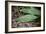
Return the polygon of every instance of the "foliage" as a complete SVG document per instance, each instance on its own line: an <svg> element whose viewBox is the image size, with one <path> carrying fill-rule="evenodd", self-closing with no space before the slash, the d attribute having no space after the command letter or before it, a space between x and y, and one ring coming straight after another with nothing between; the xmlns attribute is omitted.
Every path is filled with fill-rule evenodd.
<svg viewBox="0 0 46 34"><path fill-rule="evenodd" d="M20 17L16 18L16 21L19 22L26 22L33 21L38 18L40 17L40 10L37 9L33 7L18 7L18 8L20 12L21 13L25 14ZM20 13L20 15L21 15L21 14Z"/></svg>

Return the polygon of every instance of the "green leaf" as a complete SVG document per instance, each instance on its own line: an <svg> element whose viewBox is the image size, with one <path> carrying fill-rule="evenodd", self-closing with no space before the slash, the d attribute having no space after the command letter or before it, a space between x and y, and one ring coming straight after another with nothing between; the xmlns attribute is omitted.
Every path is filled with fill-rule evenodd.
<svg viewBox="0 0 46 34"><path fill-rule="evenodd" d="M24 8L19 11L21 11L25 13L28 13L34 15L40 15L40 10L37 9L33 7L29 8L31 9L27 8L27 9Z"/></svg>
<svg viewBox="0 0 46 34"><path fill-rule="evenodd" d="M17 22L27 22L32 21L37 18L39 18L33 15L25 15L23 16L22 16L16 19Z"/></svg>

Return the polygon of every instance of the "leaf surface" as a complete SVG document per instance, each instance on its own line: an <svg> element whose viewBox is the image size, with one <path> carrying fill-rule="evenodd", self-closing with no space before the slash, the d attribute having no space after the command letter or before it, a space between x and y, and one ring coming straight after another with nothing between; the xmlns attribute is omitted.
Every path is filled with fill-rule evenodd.
<svg viewBox="0 0 46 34"><path fill-rule="evenodd" d="M22 16L16 19L17 22L27 22L32 21L37 18L39 18L33 15L25 15L23 16Z"/></svg>
<svg viewBox="0 0 46 34"><path fill-rule="evenodd" d="M40 10L37 9L32 7L32 8L29 9L29 8L26 9L24 8L20 10L24 12L24 13L28 13L34 15L40 15Z"/></svg>

